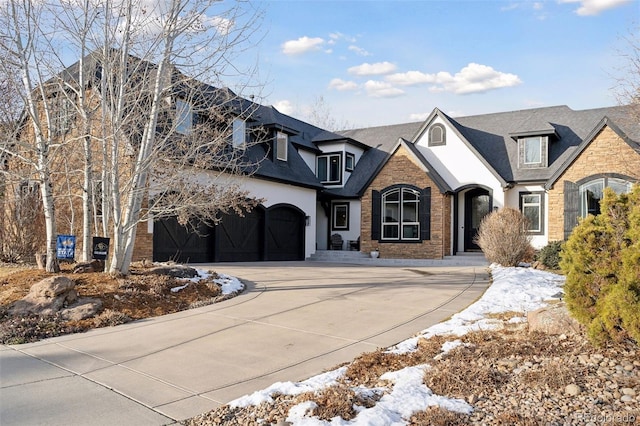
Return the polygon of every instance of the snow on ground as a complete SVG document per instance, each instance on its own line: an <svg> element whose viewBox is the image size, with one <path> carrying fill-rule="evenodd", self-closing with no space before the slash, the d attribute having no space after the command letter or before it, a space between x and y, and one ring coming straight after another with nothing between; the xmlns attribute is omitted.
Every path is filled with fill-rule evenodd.
<svg viewBox="0 0 640 426"><path fill-rule="evenodd" d="M451 335L453 339L442 346L443 353L449 351L462 343L454 337L461 336L471 331L486 330L496 327L496 322L486 316L513 311L525 313L545 306L547 301L558 297L564 283L564 277L554 274L529 268L506 268L492 264L491 269L493 282L480 299L461 312L454 315L450 319L422 331L418 336L408 339L389 349L390 352L401 353L416 350L418 338L429 338L435 335ZM392 390L385 394L372 408L356 407L358 414L353 420L348 421L338 417L334 418L329 422L309 415L315 406L315 402L307 401L291 408L287 420L295 426L338 426L355 425L370 426L405 425L408 418L415 412L423 411L429 406L437 405L447 410L470 414L474 408L462 400L435 395L423 382L424 371L429 365L422 365L405 368L398 371L385 373L381 378L393 384ZM244 407L272 401L271 395L277 394L294 395L311 391L319 391L334 384L346 372L346 366L317 376L301 382L278 382L265 389L229 402L230 407ZM380 392L380 389L357 388L355 392ZM523 321L522 317L514 317L511 322Z"/></svg>
<svg viewBox="0 0 640 426"><path fill-rule="evenodd" d="M244 284L240 280L235 277L220 273L217 273L218 278L213 280L213 282L221 286L222 295L230 294L244 290ZM195 283L211 277L212 272L199 269L196 270L198 274L197 277L181 279L184 281L188 281L184 285L171 288L171 291L175 293L187 287L191 282Z"/></svg>

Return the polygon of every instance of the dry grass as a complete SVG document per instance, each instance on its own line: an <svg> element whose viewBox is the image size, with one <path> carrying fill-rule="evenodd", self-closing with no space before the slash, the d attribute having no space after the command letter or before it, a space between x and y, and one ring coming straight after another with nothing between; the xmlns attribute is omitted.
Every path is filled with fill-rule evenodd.
<svg viewBox="0 0 640 426"><path fill-rule="evenodd" d="M116 278L104 273L72 274L72 264L61 264L61 275L66 276L76 282L76 289L79 297L99 298L103 303L103 311L99 316L81 321L68 321L46 329L55 331L38 337L6 315L6 310L11 304L27 295L32 285L53 274L38 269L28 268L0 267L0 343L6 342L5 337L10 335L13 342L25 342L36 341L41 338L100 327L114 325L129 321L164 315L212 303L220 296L220 288L211 282L215 276L206 281L191 283L185 288L177 292L172 292L171 288L183 285L186 282L164 275L146 275L147 268L140 266L132 267L130 276L122 278ZM26 340L20 340L21 329L30 334Z"/></svg>

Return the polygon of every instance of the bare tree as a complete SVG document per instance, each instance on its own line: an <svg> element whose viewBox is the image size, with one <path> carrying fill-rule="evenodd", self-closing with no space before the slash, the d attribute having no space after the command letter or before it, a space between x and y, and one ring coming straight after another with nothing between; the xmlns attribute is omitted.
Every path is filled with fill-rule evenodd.
<svg viewBox="0 0 640 426"><path fill-rule="evenodd" d="M35 6L29 1L10 0L4 7L2 18L10 29L1 33L2 42L20 71L25 93L23 102L28 124L33 128L33 138L20 139L20 144L4 147L4 153L34 168L41 182L42 200L47 227L47 269L55 270L55 243L56 225L52 174L58 180L67 179L63 186L74 218L74 194L82 199L83 258L87 258L92 230L113 238L110 272L127 274L132 257L138 225L146 221L176 215L183 224L193 219L214 222L221 211L250 209L256 203L241 187L239 176L251 175L260 158L247 156L249 146L261 137L261 131L248 125L256 105L239 96L243 89L257 90L250 85L254 70L252 66L241 68L236 55L252 44L247 41L257 34L260 12L249 3L235 3L231 6L212 0L168 0L152 3L129 0L66 0ZM237 146L230 143L238 122L250 129L248 140ZM52 172L50 151L63 152L64 173ZM61 72L64 54L77 56L79 62ZM225 80L235 82L236 92L223 88ZM73 126L72 131L57 132L61 126ZM80 151L81 165L73 161Z"/></svg>
<svg viewBox="0 0 640 426"><path fill-rule="evenodd" d="M326 102L323 96L317 96L314 100L314 102L305 115L305 119L310 123L318 127L333 131L346 130L354 127L347 119L337 119L334 115L330 107Z"/></svg>

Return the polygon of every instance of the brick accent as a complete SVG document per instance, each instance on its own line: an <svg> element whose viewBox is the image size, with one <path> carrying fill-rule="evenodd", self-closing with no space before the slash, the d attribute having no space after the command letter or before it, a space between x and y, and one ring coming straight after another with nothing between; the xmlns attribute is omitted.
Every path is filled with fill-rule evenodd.
<svg viewBox="0 0 640 426"><path fill-rule="evenodd" d="M562 240L564 236L564 181L575 182L586 177L607 173L616 173L628 176L636 179L640 179L640 154L632 149L618 134L606 125L601 131L572 164L567 169L554 184L548 195L549 233L549 241Z"/></svg>
<svg viewBox="0 0 640 426"><path fill-rule="evenodd" d="M382 258L418 258L440 259L451 251L451 201L448 195L440 193L437 187L416 161L415 157L404 147L400 146L366 190L362 198L361 231L361 250L366 253L378 248ZM422 188L431 187L431 240L414 243L388 243L371 240L372 200L372 190L378 191L396 184L405 184L412 185Z"/></svg>

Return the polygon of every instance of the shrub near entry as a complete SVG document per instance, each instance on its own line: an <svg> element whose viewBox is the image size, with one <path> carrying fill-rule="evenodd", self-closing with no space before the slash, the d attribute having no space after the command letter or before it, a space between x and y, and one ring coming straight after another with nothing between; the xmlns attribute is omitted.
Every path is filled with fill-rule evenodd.
<svg viewBox="0 0 640 426"><path fill-rule="evenodd" d="M533 249L530 243L531 237L527 231L528 222L526 218L520 211L510 208L503 208L503 209L493 212L484 217L481 223L478 234L475 241L482 250L485 256L490 262L499 264L506 267L511 266L517 266L520 262L531 260Z"/></svg>
<svg viewBox="0 0 640 426"><path fill-rule="evenodd" d="M588 334L591 340L597 343L603 343L607 341L622 341L630 338L640 344L640 185L636 184L629 194L616 195L612 190L606 188L601 207L601 214L585 218L574 230L562 249L560 266L567 277L565 287L565 297L569 310L576 319L587 327Z"/></svg>

